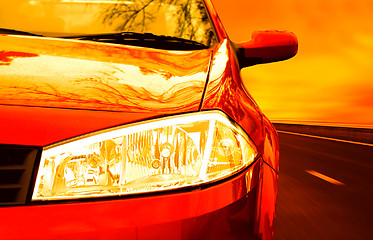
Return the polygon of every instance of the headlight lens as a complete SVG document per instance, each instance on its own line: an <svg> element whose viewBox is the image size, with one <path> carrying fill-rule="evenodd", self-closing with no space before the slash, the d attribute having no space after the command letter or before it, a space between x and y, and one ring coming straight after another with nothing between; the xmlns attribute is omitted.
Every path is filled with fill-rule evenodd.
<svg viewBox="0 0 373 240"><path fill-rule="evenodd" d="M89 197L124 195L136 193L151 192L197 185L218 180L236 173L254 161L257 151L254 145L239 126L232 122L221 111L211 111L153 120L137 124L128 125L94 133L72 140L48 147L43 150L35 187L32 199L37 200L69 199Z"/></svg>

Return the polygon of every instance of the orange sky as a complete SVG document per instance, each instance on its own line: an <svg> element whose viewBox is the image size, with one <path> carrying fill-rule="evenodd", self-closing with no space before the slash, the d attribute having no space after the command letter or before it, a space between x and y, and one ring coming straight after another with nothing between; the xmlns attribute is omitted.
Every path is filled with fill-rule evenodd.
<svg viewBox="0 0 373 240"><path fill-rule="evenodd" d="M252 0L213 0L220 17L232 40L238 42L251 39L251 31L265 29L292 30L298 37L299 43L299 52L295 58L282 62L253 66L242 71L247 88L254 97L265 114L272 120L283 120L333 122L348 124L373 125L373 23L373 1L369 0L262 0L258 1Z"/></svg>

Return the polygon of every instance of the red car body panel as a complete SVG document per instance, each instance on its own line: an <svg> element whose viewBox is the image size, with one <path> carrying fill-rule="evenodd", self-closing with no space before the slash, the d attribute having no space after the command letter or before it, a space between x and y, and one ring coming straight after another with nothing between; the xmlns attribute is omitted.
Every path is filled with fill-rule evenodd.
<svg viewBox="0 0 373 240"><path fill-rule="evenodd" d="M223 111L243 127L260 151L263 149L262 115L256 104L244 89L236 61L231 47L227 39L218 48L217 46L211 65L211 69L208 83L202 106L202 110L213 109L219 109Z"/></svg>
<svg viewBox="0 0 373 240"><path fill-rule="evenodd" d="M250 234L250 239L256 239L253 231L254 227L256 195L261 164L258 159L249 169L235 177L221 183L202 189L177 193L166 193L147 196L138 196L125 199L99 200L82 203L63 203L57 204L11 207L0 208L1 215L6 217L0 218L0 233L2 239L116 239L120 238L131 239L197 239L203 237L222 239L239 239L246 234Z"/></svg>
<svg viewBox="0 0 373 240"><path fill-rule="evenodd" d="M136 112L162 112L173 113L197 111L200 103L207 76L211 53L209 49L194 51L168 51L148 48L93 42L86 42L70 40L22 36L4 36L0 37L0 46L5 50L0 52L0 60L3 59L0 71L1 83L0 104L13 105L100 110Z"/></svg>
<svg viewBox="0 0 373 240"><path fill-rule="evenodd" d="M161 114L155 113L139 113L121 112L99 111L72 109L52 108L34 107L18 106L0 105L0 133L0 144L29 145L42 147L57 142L91 132L115 126L161 116Z"/></svg>
<svg viewBox="0 0 373 240"><path fill-rule="evenodd" d="M0 99L1 130L0 143L5 144L44 146L86 133L163 115L198 111L207 76L212 50L186 51L169 51L120 45L47 38L2 35L0 39L0 44L5 51L0 51L0 59L3 63L0 67L1 88ZM9 106L18 106L13 108Z"/></svg>
<svg viewBox="0 0 373 240"><path fill-rule="evenodd" d="M274 232L275 206L277 195L277 187L279 163L279 148L277 134L276 130L266 117L262 113L243 85L237 62L232 48L227 41L217 50L221 53L216 53L212 62L209 81L207 87L202 107L202 109L220 109L229 115L242 126L255 143L262 155L264 160L260 177L260 183L257 204L257 226L256 230L259 236L263 239L272 239Z"/></svg>
<svg viewBox="0 0 373 240"><path fill-rule="evenodd" d="M189 51L171 51L121 45L49 38L0 35L0 42L0 117L0 144L17 145L44 146L87 133L119 125L170 115L214 109L222 110L242 127L258 148L259 156L255 162L237 175L202 187L127 197L107 198L56 203L31 203L25 206L0 207L0 239L213 239L272 239L275 214L275 205L277 193L278 149L277 133L243 86L236 54L211 3L207 0L206 4L220 43L212 49Z"/></svg>

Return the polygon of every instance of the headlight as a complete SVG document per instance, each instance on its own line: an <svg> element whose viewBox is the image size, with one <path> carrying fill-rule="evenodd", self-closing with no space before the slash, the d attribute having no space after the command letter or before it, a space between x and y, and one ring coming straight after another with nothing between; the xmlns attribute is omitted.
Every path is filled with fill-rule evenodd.
<svg viewBox="0 0 373 240"><path fill-rule="evenodd" d="M257 151L254 145L239 126L232 122L221 111L210 111L171 117L118 127L94 133L44 148L42 155L32 200L70 199L75 198L122 195L166 190L199 185L221 179L240 171L254 161Z"/></svg>

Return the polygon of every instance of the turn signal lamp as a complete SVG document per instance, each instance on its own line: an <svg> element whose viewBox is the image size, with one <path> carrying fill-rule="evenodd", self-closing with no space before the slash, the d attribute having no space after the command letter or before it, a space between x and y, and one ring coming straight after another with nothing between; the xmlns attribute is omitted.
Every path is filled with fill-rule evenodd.
<svg viewBox="0 0 373 240"><path fill-rule="evenodd" d="M94 133L47 147L43 150L35 187L32 200L46 200L69 199L106 196L115 196L160 191L200 185L228 177L236 173L249 165L254 161L257 154L256 147L241 128L220 111L210 111L158 119L114 128Z"/></svg>

